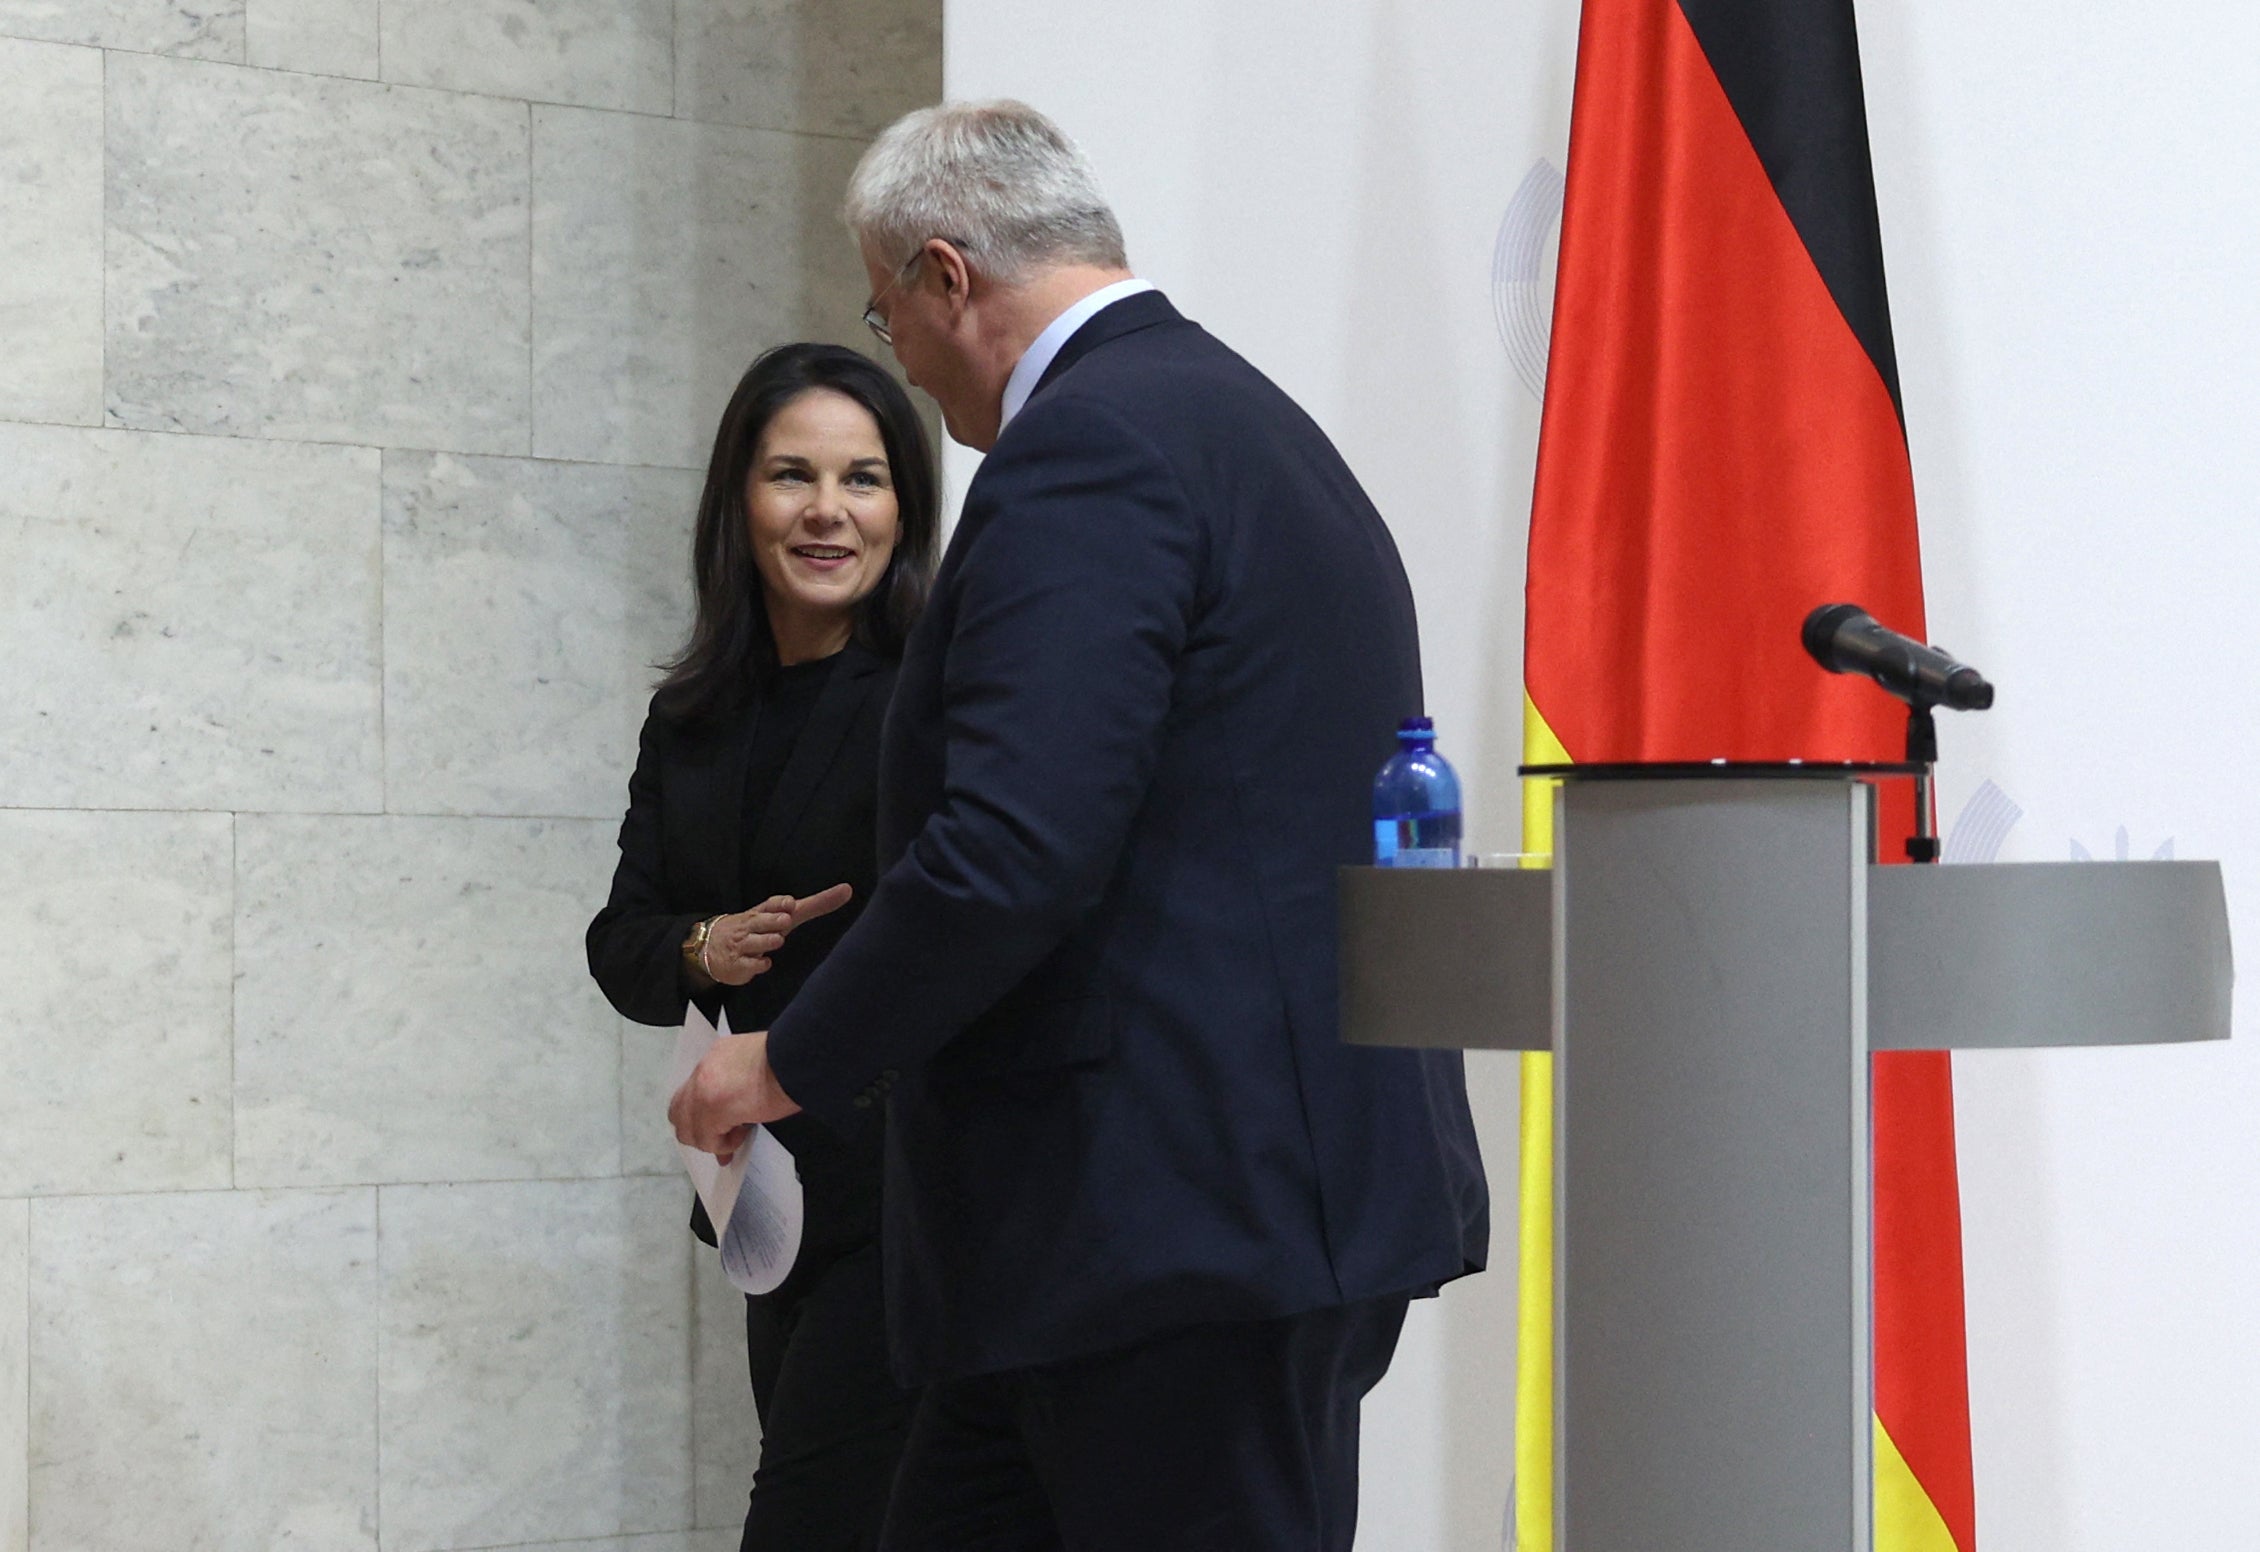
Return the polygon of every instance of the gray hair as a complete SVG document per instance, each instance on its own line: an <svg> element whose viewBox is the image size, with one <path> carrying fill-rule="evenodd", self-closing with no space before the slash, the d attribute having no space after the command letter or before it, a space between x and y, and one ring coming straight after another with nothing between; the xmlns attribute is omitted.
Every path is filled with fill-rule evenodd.
<svg viewBox="0 0 2260 1552"><path fill-rule="evenodd" d="M942 237L961 243L977 268L1008 284L1035 268L1068 263L1128 268L1121 230L1080 150L1047 117L1020 101L943 103L911 112L885 130L860 160L851 178L843 214L850 231L884 258L905 261L928 239Z"/></svg>

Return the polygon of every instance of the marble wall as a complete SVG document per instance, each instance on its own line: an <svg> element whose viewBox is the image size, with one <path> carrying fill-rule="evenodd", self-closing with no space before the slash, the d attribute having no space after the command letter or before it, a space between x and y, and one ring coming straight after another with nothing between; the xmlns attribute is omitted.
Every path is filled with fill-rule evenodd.
<svg viewBox="0 0 2260 1552"><path fill-rule="evenodd" d="M687 623L687 531L713 417L743 363L768 342L814 336L862 344L863 275L833 215L847 169L875 129L941 89L938 0L0 0L0 830L0 1552L230 1552L283 1546L392 1552L720 1552L733 1546L755 1441L736 1298L681 1229L686 1197L661 1112L667 1034L618 1021L585 977L579 931L603 894L650 669Z"/></svg>

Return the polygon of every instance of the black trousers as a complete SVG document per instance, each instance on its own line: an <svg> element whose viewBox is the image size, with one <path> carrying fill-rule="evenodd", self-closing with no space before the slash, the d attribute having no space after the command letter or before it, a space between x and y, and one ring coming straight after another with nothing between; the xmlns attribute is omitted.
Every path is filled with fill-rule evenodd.
<svg viewBox="0 0 2260 1552"><path fill-rule="evenodd" d="M740 1552L874 1552L913 1409L913 1395L896 1386L888 1369L878 1246L869 1242L840 1254L807 1253L776 1292L747 1300L748 1359L753 1393L762 1423L761 1447Z"/></svg>
<svg viewBox="0 0 2260 1552"><path fill-rule="evenodd" d="M919 1401L882 1542L885 1552L1349 1552L1356 1524L1359 1405L1391 1360L1409 1300L1400 1295L1281 1319L1215 1324L1183 1330L1087 1358L930 1385Z"/></svg>

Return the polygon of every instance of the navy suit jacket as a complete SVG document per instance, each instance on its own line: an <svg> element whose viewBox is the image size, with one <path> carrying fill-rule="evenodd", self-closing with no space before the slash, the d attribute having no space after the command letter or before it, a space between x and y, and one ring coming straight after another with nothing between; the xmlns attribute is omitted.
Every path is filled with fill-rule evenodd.
<svg viewBox="0 0 2260 1552"><path fill-rule="evenodd" d="M890 1106L883 1217L891 1345L901 1377L918 1382L1069 1358L1200 1322L1280 1316L1438 1284L1484 1264L1488 1205L1458 1054L1346 1047L1337 1022L1336 867L1371 860L1371 780L1422 700L1413 601L1386 527L1320 429L1268 380L1150 291L1109 305L1073 335L980 469L904 660L880 755L880 881L861 918L771 1028L769 1055L785 1091L819 1118Z"/></svg>

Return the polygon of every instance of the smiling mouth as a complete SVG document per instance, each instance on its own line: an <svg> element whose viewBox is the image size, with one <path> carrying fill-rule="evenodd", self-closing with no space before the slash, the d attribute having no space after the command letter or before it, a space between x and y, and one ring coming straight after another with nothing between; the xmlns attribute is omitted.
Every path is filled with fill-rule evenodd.
<svg viewBox="0 0 2260 1552"><path fill-rule="evenodd" d="M821 561L834 561L852 558L854 552L845 548L833 546L795 546L792 553L807 559Z"/></svg>

